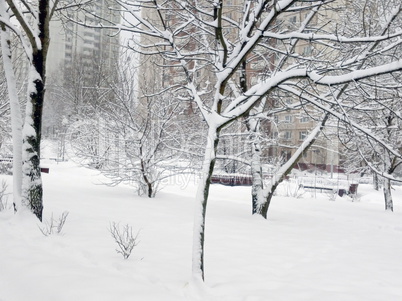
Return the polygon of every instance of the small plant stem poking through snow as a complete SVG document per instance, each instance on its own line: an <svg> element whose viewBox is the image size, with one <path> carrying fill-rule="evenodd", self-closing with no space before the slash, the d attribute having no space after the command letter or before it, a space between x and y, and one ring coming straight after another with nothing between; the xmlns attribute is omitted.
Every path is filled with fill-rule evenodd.
<svg viewBox="0 0 402 301"><path fill-rule="evenodd" d="M61 214L61 215L58 219L54 219L53 216L53 212L49 221L44 221L41 227L40 225L39 227L40 230L44 236L48 236L54 234L60 234L65 224L67 217L69 213L66 211Z"/></svg>
<svg viewBox="0 0 402 301"><path fill-rule="evenodd" d="M131 253L135 246L137 246L139 242L138 240L139 230L135 236L133 234L132 227L127 224L121 229L118 223L113 222L110 226L109 230L112 236L117 244L119 248L115 250L117 253L122 254L123 258L126 259L131 255Z"/></svg>

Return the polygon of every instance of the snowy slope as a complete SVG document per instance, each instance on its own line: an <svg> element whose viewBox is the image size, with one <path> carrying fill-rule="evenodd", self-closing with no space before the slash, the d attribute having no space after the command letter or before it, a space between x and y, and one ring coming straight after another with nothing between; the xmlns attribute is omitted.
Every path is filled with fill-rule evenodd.
<svg viewBox="0 0 402 301"><path fill-rule="evenodd" d="M381 192L372 192L370 186L359 186L360 202L352 202L344 197L331 202L325 194L318 194L314 199L309 192L299 199L277 196L271 205L268 221L251 215L250 188L212 185L206 228L206 287L201 287L191 282L191 258L193 203L196 187L196 180L185 177L177 179L154 199L137 197L131 188L126 186L110 187L99 185L103 178L94 171L78 167L68 162L56 164L49 161L50 173L43 175L45 191L45 207L44 218L57 217L65 210L69 215L62 235L43 236L37 227L39 223L31 216L14 216L11 210L0 212L0 301L70 300L79 301L144 300L148 301L183 300L222 300L233 301L282 300L286 301L301 300L402 300L402 190L395 187L395 213L384 212ZM127 223L140 232L140 242L129 259L125 260L115 252L116 246L108 230L111 222ZM0 179L11 181L11 177L1 175Z"/></svg>

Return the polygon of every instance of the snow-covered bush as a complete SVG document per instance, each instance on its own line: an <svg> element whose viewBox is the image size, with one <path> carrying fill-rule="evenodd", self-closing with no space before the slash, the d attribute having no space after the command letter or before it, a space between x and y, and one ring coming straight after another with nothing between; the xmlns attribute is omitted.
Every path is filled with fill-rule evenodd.
<svg viewBox="0 0 402 301"><path fill-rule="evenodd" d="M137 246L139 242L138 240L139 230L135 236L133 234L132 227L127 224L121 229L118 223L112 222L110 226L109 230L117 245L118 245L118 249L116 249L116 253L122 254L123 258L126 259L131 255L131 253L135 246Z"/></svg>
<svg viewBox="0 0 402 301"><path fill-rule="evenodd" d="M48 236L54 234L60 234L65 224L67 217L69 213L66 211L61 214L61 216L57 219L53 218L53 212L49 221L45 220L42 224L41 226L38 226L40 230L44 236Z"/></svg>
<svg viewBox="0 0 402 301"><path fill-rule="evenodd" d="M282 184L284 191L284 196L288 197L301 198L305 192L303 188L299 183L290 181L284 181Z"/></svg>
<svg viewBox="0 0 402 301"><path fill-rule="evenodd" d="M360 202L361 198L361 194L355 193L353 193L348 196L350 197L352 202Z"/></svg>
<svg viewBox="0 0 402 301"><path fill-rule="evenodd" d="M12 175L12 162L1 162L0 165L0 174L7 175Z"/></svg>
<svg viewBox="0 0 402 301"><path fill-rule="evenodd" d="M0 212L6 209L7 209L8 205L8 196L6 192L8 186L6 182L4 180L1 182L0 191Z"/></svg>
<svg viewBox="0 0 402 301"><path fill-rule="evenodd" d="M334 190L328 190L330 191L326 191L326 195L329 200L331 201L335 201L338 195L338 191Z"/></svg>
<svg viewBox="0 0 402 301"><path fill-rule="evenodd" d="M4 137L1 137L1 134L0 136L0 174L8 175L12 175L13 173L13 155L11 143L9 139L5 141L1 141ZM0 125L0 131L2 130Z"/></svg>

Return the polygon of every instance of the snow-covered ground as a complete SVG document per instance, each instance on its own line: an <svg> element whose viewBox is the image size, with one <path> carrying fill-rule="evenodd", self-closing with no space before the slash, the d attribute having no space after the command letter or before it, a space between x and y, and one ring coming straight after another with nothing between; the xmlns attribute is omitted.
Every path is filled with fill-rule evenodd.
<svg viewBox="0 0 402 301"><path fill-rule="evenodd" d="M305 300L312 301L402 300L402 191L399 186L394 189L395 213L385 212L381 192L374 192L369 185L359 185L359 201L353 202L346 197L330 201L327 194L306 192L301 198L278 196L272 201L268 221L251 214L250 188L213 185L211 190L206 228L205 286L201 287L191 281L191 257L193 209L196 186L195 180L185 176L177 178L153 199L136 196L133 189L126 186L110 187L99 185L103 178L94 171L78 167L71 162L57 163L49 161L50 174L43 174L45 207L44 219L49 220L52 214L57 217L66 210L69 214L62 235L44 236L38 228L39 223L31 216L14 216L11 209L0 212L0 301L90 301L139 300L143 301L198 300L256 301L260 300L283 301ZM125 260L115 250L116 246L108 230L111 222L131 225L135 231L139 230L139 243L129 259ZM0 179L12 180L10 176L0 176Z"/></svg>

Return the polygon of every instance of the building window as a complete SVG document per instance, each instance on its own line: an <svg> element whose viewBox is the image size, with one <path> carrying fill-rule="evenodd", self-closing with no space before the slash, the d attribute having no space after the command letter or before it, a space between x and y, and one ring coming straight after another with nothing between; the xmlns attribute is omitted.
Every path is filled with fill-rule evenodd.
<svg viewBox="0 0 402 301"><path fill-rule="evenodd" d="M293 121L293 116L291 115L285 115L285 122L288 123L292 123Z"/></svg>
<svg viewBox="0 0 402 301"><path fill-rule="evenodd" d="M303 116L300 118L300 122L302 123L306 123L310 121L308 120L310 120L308 116Z"/></svg>
<svg viewBox="0 0 402 301"><path fill-rule="evenodd" d="M299 140L304 140L307 136L307 131L300 131L299 134Z"/></svg>
<svg viewBox="0 0 402 301"><path fill-rule="evenodd" d="M285 131L284 134L284 139L286 140L290 140L292 136L292 132L288 131Z"/></svg>
<svg viewBox="0 0 402 301"><path fill-rule="evenodd" d="M295 17L297 16L293 16L289 18L289 23L294 23L292 24L296 23L297 18Z"/></svg>
<svg viewBox="0 0 402 301"><path fill-rule="evenodd" d="M313 50L311 45L308 45L304 47L303 50L303 55L307 56L311 56L312 54L312 52Z"/></svg>

